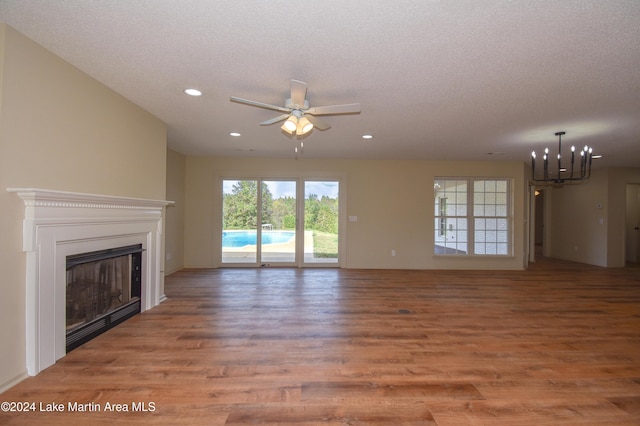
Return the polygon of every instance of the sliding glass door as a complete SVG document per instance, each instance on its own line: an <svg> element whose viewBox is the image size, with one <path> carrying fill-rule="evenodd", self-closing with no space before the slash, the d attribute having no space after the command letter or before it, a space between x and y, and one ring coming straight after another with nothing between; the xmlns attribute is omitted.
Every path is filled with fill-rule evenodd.
<svg viewBox="0 0 640 426"><path fill-rule="evenodd" d="M304 184L304 263L317 265L322 264L337 264L339 260L339 211L339 181L316 181L306 180Z"/></svg>
<svg viewBox="0 0 640 426"><path fill-rule="evenodd" d="M223 221L222 244L222 263L247 264L256 264L258 260L257 250L259 214L258 199L258 180L223 180Z"/></svg>
<svg viewBox="0 0 640 426"><path fill-rule="evenodd" d="M222 184L222 214L221 263L226 266L337 266L339 262L339 181L275 179L223 179Z"/></svg>
<svg viewBox="0 0 640 426"><path fill-rule="evenodd" d="M297 224L296 181L285 181L271 180L262 182L262 227L260 251L262 264L289 263L293 265L296 261L296 234Z"/></svg>
<svg viewBox="0 0 640 426"><path fill-rule="evenodd" d="M267 266L271 264L296 264L296 248L297 208L296 200L297 182L289 180L271 180L253 179L251 180L223 180L223 222L221 263L226 264L235 264Z"/></svg>

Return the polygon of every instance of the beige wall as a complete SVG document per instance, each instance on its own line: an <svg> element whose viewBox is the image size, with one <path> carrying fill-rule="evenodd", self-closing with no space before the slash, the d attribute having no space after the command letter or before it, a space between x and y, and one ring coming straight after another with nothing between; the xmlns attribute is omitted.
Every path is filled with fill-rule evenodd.
<svg viewBox="0 0 640 426"><path fill-rule="evenodd" d="M545 201L549 215L548 232L551 257L606 267L623 267L625 263L625 219L626 187L627 183L640 183L640 168L610 168L595 170L588 184L566 185L560 188L547 189Z"/></svg>
<svg viewBox="0 0 640 426"><path fill-rule="evenodd" d="M165 223L165 273L166 275L184 268L184 231L185 209L185 176L186 158L181 154L171 150L167 150L167 176L166 199L176 203L166 208Z"/></svg>
<svg viewBox="0 0 640 426"><path fill-rule="evenodd" d="M0 284L0 339L2 343L0 360L0 390L21 378L25 374L25 256L22 250L22 221L25 206L16 194L6 192L6 188L28 187L164 200L166 177L166 126L161 121L9 27L0 23L0 236L0 269L4 272Z"/></svg>
<svg viewBox="0 0 640 426"><path fill-rule="evenodd" d="M218 241L221 230L221 179L239 177L274 177L343 178L343 200L346 204L346 216L358 216L358 222L345 222L346 246L342 252L345 257L342 266L349 268L406 268L411 269L432 268L473 269L522 269L524 252L524 199L525 195L524 162L456 162L293 159L256 159L187 157L185 187L185 267L219 267ZM513 178L514 236L514 257L497 259L490 258L466 259L433 256L433 182L435 176L484 176ZM397 256L390 255L392 249L396 250Z"/></svg>
<svg viewBox="0 0 640 426"><path fill-rule="evenodd" d="M547 189L545 202L550 210L548 229L551 257L602 266L606 266L608 215L610 208L607 197L608 170L594 170L589 182L585 184L573 185L564 185L563 187Z"/></svg>
<svg viewBox="0 0 640 426"><path fill-rule="evenodd" d="M627 184L640 184L640 168L613 168L609 170L608 195L607 203L611 207L609 211L608 234L607 266L616 267L620 267L625 265L625 216L626 194Z"/></svg>

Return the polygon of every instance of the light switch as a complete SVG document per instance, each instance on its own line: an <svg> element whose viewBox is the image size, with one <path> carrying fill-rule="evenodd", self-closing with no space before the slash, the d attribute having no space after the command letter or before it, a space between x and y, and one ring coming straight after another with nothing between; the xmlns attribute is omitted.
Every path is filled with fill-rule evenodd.
<svg viewBox="0 0 640 426"><path fill-rule="evenodd" d="M357 222L358 220L358 216L349 216L349 221L352 222Z"/></svg>

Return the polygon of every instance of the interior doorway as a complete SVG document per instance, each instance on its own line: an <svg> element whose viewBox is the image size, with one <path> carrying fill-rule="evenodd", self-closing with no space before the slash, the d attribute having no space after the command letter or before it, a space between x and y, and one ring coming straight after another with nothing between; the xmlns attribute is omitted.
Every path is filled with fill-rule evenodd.
<svg viewBox="0 0 640 426"><path fill-rule="evenodd" d="M528 263L535 262L537 258L548 256L547 252L548 248L546 228L547 212L548 207L546 202L545 191L536 187L531 184L529 192L528 234L527 246L528 248L528 255L527 257Z"/></svg>
<svg viewBox="0 0 640 426"><path fill-rule="evenodd" d="M635 265L640 265L640 184L627 184L626 193L625 229L625 262Z"/></svg>
<svg viewBox="0 0 640 426"><path fill-rule="evenodd" d="M534 244L535 256L540 257L544 256L545 240L545 191L541 189L535 189L535 208L534 212L535 216Z"/></svg>

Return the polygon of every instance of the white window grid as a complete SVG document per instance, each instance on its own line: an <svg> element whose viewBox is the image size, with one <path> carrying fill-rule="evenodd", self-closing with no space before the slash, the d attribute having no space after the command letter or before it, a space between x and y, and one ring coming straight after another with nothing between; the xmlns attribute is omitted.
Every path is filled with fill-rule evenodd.
<svg viewBox="0 0 640 426"><path fill-rule="evenodd" d="M507 178L482 178L478 177L462 178L443 178L437 177L433 188L436 192L435 213L435 242L436 254L478 256L509 256L512 252L512 234L511 181Z"/></svg>

